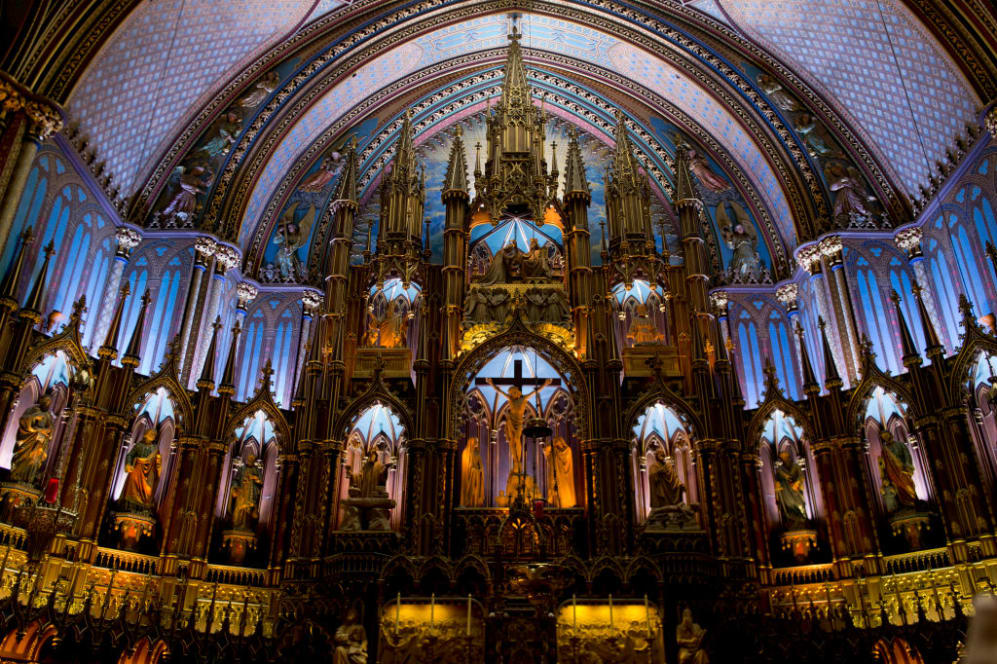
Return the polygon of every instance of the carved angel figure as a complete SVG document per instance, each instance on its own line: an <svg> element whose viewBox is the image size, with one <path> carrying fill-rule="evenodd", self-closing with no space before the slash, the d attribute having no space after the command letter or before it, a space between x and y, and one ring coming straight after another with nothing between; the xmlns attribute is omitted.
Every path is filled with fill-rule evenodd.
<svg viewBox="0 0 997 664"><path fill-rule="evenodd" d="M796 100L783 89L782 85L771 76L763 73L759 75L757 80L758 84L773 103L780 109L784 111L794 111L799 110L799 105Z"/></svg>
<svg viewBox="0 0 997 664"><path fill-rule="evenodd" d="M305 275L302 261L296 252L307 243L310 235L311 228L315 220L316 210L315 206L310 206L304 216L298 221L294 221L295 212L299 203L293 203L285 212L272 241L278 246L275 262L281 281L290 282L303 279Z"/></svg>
<svg viewBox="0 0 997 664"><path fill-rule="evenodd" d="M253 89L240 99L238 103L240 107L254 109L258 106L276 89L279 84L280 78L277 70L272 70L262 79L255 83Z"/></svg>
<svg viewBox="0 0 997 664"><path fill-rule="evenodd" d="M733 252L729 267L733 281L737 283L749 283L758 281L761 276L762 266L760 256L756 248L758 240L755 226L745 210L738 202L728 201L717 207L717 222L726 244ZM726 209L731 209L732 220Z"/></svg>

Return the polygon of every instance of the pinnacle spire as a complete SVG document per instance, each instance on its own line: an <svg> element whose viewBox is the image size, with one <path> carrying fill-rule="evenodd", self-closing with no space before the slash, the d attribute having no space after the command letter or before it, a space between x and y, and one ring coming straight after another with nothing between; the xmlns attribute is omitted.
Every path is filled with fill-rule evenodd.
<svg viewBox="0 0 997 664"><path fill-rule="evenodd" d="M222 377L221 383L218 389L219 394L232 396L235 392L234 383L235 362L238 344L238 338L241 332L240 324L237 320L232 329L232 337Z"/></svg>
<svg viewBox="0 0 997 664"><path fill-rule="evenodd" d="M569 131L569 138L565 170L564 190L565 194L578 193L590 197L590 191L580 147L577 138L577 132L573 126Z"/></svg>
<svg viewBox="0 0 997 664"><path fill-rule="evenodd" d="M0 297L11 302L9 308L16 309L18 301L17 292L17 286L22 272L25 254L33 239L32 234L32 229L28 225L20 235L21 242L12 264L8 270L0 286Z"/></svg>
<svg viewBox="0 0 997 664"><path fill-rule="evenodd" d="M912 293L915 297L922 324L923 333L927 344L926 350L931 357L933 349L942 349L943 346L931 320L923 299L923 289L915 278L912 287Z"/></svg>
<svg viewBox="0 0 997 664"><path fill-rule="evenodd" d="M530 106L530 89L527 80L520 45L521 35L514 25L512 32L508 37L510 41L505 69L501 104L505 108Z"/></svg>
<svg viewBox="0 0 997 664"><path fill-rule="evenodd" d="M459 124L455 129L443 186L443 195L450 191L468 194L468 187L467 167L463 139L463 130Z"/></svg>
<svg viewBox="0 0 997 664"><path fill-rule="evenodd" d="M639 168L633 153L633 148L629 139L625 119L622 110L617 109L616 116L617 125L614 136L616 144L612 169L612 174L615 180L627 180L634 183L639 183Z"/></svg>
<svg viewBox="0 0 997 664"><path fill-rule="evenodd" d="M825 375L825 386L829 388L841 385L842 381L839 374L826 332L826 323L822 317L818 317L818 328L819 326L822 342L822 349L824 357Z"/></svg>
<svg viewBox="0 0 997 664"><path fill-rule="evenodd" d="M901 297L895 290L891 290L890 299L893 303L896 316L899 324L903 355L905 361L909 358L921 358L901 306Z"/></svg>
<svg viewBox="0 0 997 664"><path fill-rule="evenodd" d="M415 156L413 144L413 132L411 122L411 110L406 110L401 127L393 160L392 169L388 176L389 181L408 187L412 185L411 181L416 177L415 168Z"/></svg>
<svg viewBox="0 0 997 664"><path fill-rule="evenodd" d="M765 376L765 388L764 395L766 399L770 399L783 396L779 383L775 366L770 358L766 357L763 372Z"/></svg>
<svg viewBox="0 0 997 664"><path fill-rule="evenodd" d="M348 147L346 158L347 160L335 189L333 200L340 200L356 202L357 180L357 141L354 135Z"/></svg>
<svg viewBox="0 0 997 664"><path fill-rule="evenodd" d="M42 265L37 277L29 293L28 299L25 304L25 309L38 313L42 310L48 271L51 257L55 252L54 247L54 241L50 241L48 245L44 248L44 257Z"/></svg>
<svg viewBox="0 0 997 664"><path fill-rule="evenodd" d="M675 171L676 185L676 200L679 201L696 199L696 194L693 185L690 167L689 154L690 149L688 145L684 143L680 143L676 147Z"/></svg>
<svg viewBox="0 0 997 664"><path fill-rule="evenodd" d="M805 391L809 392L812 388L819 392L819 386L804 338L804 328L797 320L797 325L795 331L799 341L803 376L803 386Z"/></svg>
<svg viewBox="0 0 997 664"><path fill-rule="evenodd" d="M139 354L144 328L144 323L148 306L151 301L151 293L147 288L141 299L141 307L138 318L125 354L122 360L122 366L138 366L140 359Z"/></svg>
<svg viewBox="0 0 997 664"><path fill-rule="evenodd" d="M218 331L222 327L220 314L211 325L212 332L208 348L207 349L201 375L197 383L197 389L205 389L210 392L214 386L214 378Z"/></svg>
<svg viewBox="0 0 997 664"><path fill-rule="evenodd" d="M117 356L117 349L116 345L122 321L124 307L130 293L130 286L128 281L125 281L121 287L119 293L119 299L115 309L103 343L98 351L98 356L102 359L114 360Z"/></svg>

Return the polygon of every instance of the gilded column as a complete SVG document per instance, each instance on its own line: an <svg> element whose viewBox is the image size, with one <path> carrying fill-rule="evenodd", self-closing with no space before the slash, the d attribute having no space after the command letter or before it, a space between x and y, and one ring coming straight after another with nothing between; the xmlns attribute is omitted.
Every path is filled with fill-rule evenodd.
<svg viewBox="0 0 997 664"><path fill-rule="evenodd" d="M106 334L111 318L124 271L129 261L132 251L142 241L142 235L136 230L130 227L123 226L116 229L116 251L113 259L109 276L103 292L101 302L91 304L96 307L97 315L94 320L91 341L95 344L102 340Z"/></svg>
<svg viewBox="0 0 997 664"><path fill-rule="evenodd" d="M572 128L570 132L565 172L564 191L564 203L567 213L567 229L565 246L568 260L570 297L575 333L575 346L579 356L584 356L589 344L586 320L588 316L593 295L591 257L591 243L588 222L588 208L591 202L591 195L576 131Z"/></svg>

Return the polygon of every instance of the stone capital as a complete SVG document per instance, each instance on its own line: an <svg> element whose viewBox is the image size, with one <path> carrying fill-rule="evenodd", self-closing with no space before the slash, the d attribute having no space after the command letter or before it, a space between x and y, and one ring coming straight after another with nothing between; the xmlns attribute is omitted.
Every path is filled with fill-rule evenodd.
<svg viewBox="0 0 997 664"><path fill-rule="evenodd" d="M237 303L237 307L244 310L248 304L256 298L258 294L258 288L249 282L240 282L236 287Z"/></svg>
<svg viewBox="0 0 997 664"><path fill-rule="evenodd" d="M909 258L915 258L922 255L921 245L923 232L921 227L911 227L899 230L894 237L894 241L897 247L906 252Z"/></svg>
<svg viewBox="0 0 997 664"><path fill-rule="evenodd" d="M810 245L800 248L797 252L796 256L798 264L806 270L810 274L814 274L818 271L820 266L821 252L817 245Z"/></svg>
<svg viewBox="0 0 997 664"><path fill-rule="evenodd" d="M776 291L776 299L790 311L796 310L798 305L798 285L794 283L781 285Z"/></svg>
<svg viewBox="0 0 997 664"><path fill-rule="evenodd" d="M223 271L230 269L238 265L241 259L239 252L235 249L226 245L218 245L215 254L216 264L221 267Z"/></svg>
<svg viewBox="0 0 997 664"><path fill-rule="evenodd" d="M323 301L321 294L313 290L307 290L302 292L302 301L306 315L314 316L317 312Z"/></svg>
<svg viewBox="0 0 997 664"><path fill-rule="evenodd" d="M125 226L121 226L116 229L115 233L115 237L117 244L117 254L127 257L131 252L142 240L142 236L140 232L133 228Z"/></svg>
<svg viewBox="0 0 997 664"><path fill-rule="evenodd" d="M994 139L997 140L997 105L994 105L986 114L984 118L984 124L987 130Z"/></svg>
<svg viewBox="0 0 997 664"><path fill-rule="evenodd" d="M716 315L726 315L729 301L729 293L723 290L719 290L710 293L710 301Z"/></svg>
<svg viewBox="0 0 997 664"><path fill-rule="evenodd" d="M214 255L218 248L218 244L213 238L205 236L197 238L194 246L197 258L199 258L202 262L206 262L210 257Z"/></svg>

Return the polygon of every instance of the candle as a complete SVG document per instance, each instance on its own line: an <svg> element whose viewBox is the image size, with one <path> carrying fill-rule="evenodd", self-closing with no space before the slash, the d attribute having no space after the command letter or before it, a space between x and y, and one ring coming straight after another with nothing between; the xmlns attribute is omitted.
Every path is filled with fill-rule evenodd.
<svg viewBox="0 0 997 664"><path fill-rule="evenodd" d="M435 605L435 592L431 596L431 602L430 621L431 626L434 621Z"/></svg>
<svg viewBox="0 0 997 664"><path fill-rule="evenodd" d="M609 616L610 626L613 627L613 601L611 593L608 598L609 604Z"/></svg>
<svg viewBox="0 0 997 664"><path fill-rule="evenodd" d="M396 634L399 630L400 616L400 591L396 596L396 607L395 624L395 628Z"/></svg>
<svg viewBox="0 0 997 664"><path fill-rule="evenodd" d="M467 609L466 632L466 636L470 636L471 628L472 602L472 598L470 594L468 594L467 599Z"/></svg>
<svg viewBox="0 0 997 664"><path fill-rule="evenodd" d="M649 637L651 636L652 632L649 610L648 598L645 593L644 598L645 616Z"/></svg>
<svg viewBox="0 0 997 664"><path fill-rule="evenodd" d="M573 627L577 627L577 613L576 596L574 593L572 596L573 622Z"/></svg>
<svg viewBox="0 0 997 664"><path fill-rule="evenodd" d="M59 479L54 477L48 480L46 487L44 500L48 503L54 503L58 500L59 486Z"/></svg>

